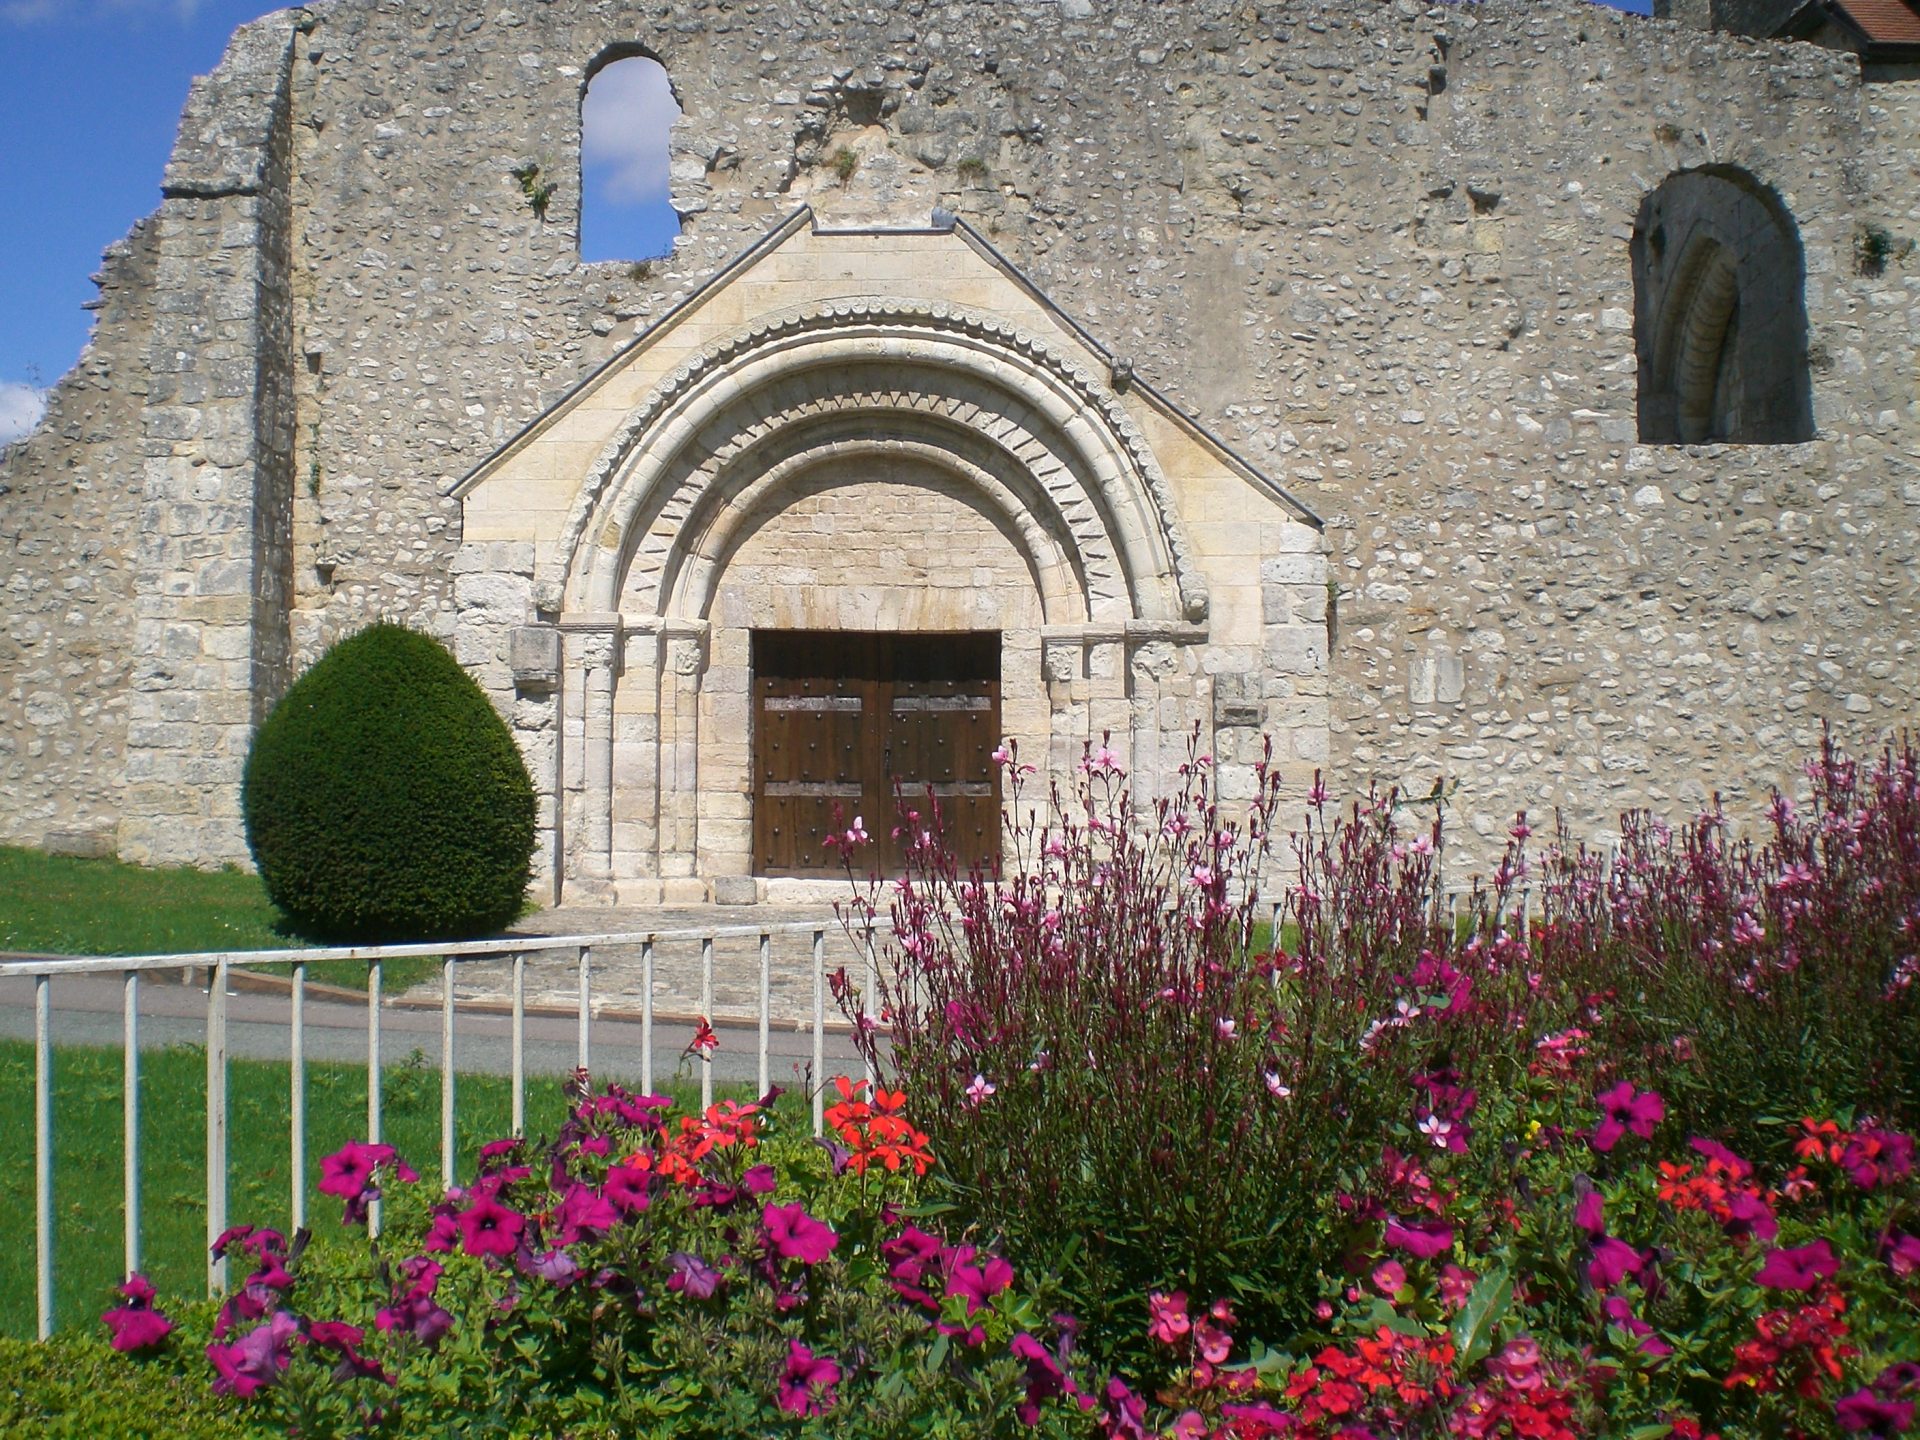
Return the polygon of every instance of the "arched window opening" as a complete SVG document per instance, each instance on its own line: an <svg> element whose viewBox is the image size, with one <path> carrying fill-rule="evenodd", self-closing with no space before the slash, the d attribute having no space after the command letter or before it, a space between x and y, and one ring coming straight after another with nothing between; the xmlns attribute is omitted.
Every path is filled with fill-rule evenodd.
<svg viewBox="0 0 1920 1440"><path fill-rule="evenodd" d="M670 255L681 226L670 199L669 133L681 114L664 67L649 56L617 53L590 73L582 107L581 258L585 261L640 261Z"/></svg>
<svg viewBox="0 0 1920 1440"><path fill-rule="evenodd" d="M1644 443L1796 443L1814 438L1804 296L1804 259L1796 225L1776 194L1747 173L1727 166L1673 174L1641 206L1632 241L1640 440Z"/></svg>

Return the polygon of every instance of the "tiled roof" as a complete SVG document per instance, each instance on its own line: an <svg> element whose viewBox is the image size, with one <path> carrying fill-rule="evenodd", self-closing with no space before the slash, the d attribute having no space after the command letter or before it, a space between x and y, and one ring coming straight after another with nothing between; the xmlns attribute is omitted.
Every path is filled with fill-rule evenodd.
<svg viewBox="0 0 1920 1440"><path fill-rule="evenodd" d="M1836 5L1867 37L1871 43L1879 45L1920 45L1920 13L1906 0L1836 0Z"/></svg>

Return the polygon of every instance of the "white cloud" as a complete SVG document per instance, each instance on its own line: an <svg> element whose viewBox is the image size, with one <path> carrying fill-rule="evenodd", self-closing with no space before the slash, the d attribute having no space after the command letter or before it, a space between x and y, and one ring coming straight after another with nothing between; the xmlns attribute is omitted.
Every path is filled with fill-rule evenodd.
<svg viewBox="0 0 1920 1440"><path fill-rule="evenodd" d="M29 433L44 414L46 402L46 391L22 382L0 381L0 448Z"/></svg>
<svg viewBox="0 0 1920 1440"><path fill-rule="evenodd" d="M666 73L656 62L633 58L606 67L592 81L583 108L583 158L586 165L605 173L605 195L618 204L665 202L669 191L668 131L681 112L671 94Z"/></svg>
<svg viewBox="0 0 1920 1440"><path fill-rule="evenodd" d="M0 0L0 23L15 25L31 25L57 19L95 20L110 14L139 14L164 13L172 15L183 23L192 20L204 4L204 0L85 0Z"/></svg>

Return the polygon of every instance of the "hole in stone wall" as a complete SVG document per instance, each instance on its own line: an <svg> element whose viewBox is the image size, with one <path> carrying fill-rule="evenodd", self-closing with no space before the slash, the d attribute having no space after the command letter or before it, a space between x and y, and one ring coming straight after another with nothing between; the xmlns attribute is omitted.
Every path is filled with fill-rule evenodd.
<svg viewBox="0 0 1920 1440"><path fill-rule="evenodd" d="M1796 223L1777 193L1747 172L1723 165L1675 173L1645 198L1631 240L1638 370L1638 426L1641 443L1798 443L1814 437L1808 338L1804 297L1805 261Z"/></svg>
<svg viewBox="0 0 1920 1440"><path fill-rule="evenodd" d="M642 261L671 254L681 223L670 199L669 135L681 112L664 67L650 56L614 50L591 72L582 105L581 258L586 261Z"/></svg>

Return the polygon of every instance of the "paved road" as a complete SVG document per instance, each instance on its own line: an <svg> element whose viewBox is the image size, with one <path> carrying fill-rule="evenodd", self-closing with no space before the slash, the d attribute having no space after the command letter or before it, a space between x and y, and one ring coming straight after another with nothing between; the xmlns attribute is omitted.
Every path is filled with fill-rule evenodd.
<svg viewBox="0 0 1920 1440"><path fill-rule="evenodd" d="M118 976L77 976L54 980L51 987L56 1045L121 1046L124 988ZM144 977L140 989L140 1040L143 1050L205 1042L206 991L158 972ZM290 1003L285 993L238 993L228 997L228 1052L238 1058L285 1060L289 1052ZM306 1005L306 1053L311 1060L366 1062L368 1018L364 1002L309 995ZM455 1069L462 1073L510 1074L510 1017L456 1011ZM442 1039L439 1009L386 1004L381 1018L383 1062L398 1063L418 1049L437 1069ZM595 1077L637 1084L641 1070L641 1027L639 1021L597 1015L589 1032ZM524 1052L529 1075L559 1075L573 1070L577 1057L577 1020L572 1016L528 1015ZM721 1043L712 1060L716 1083L756 1081L758 1028L721 1022L717 1027ZM769 1037L770 1076L775 1083L794 1085L812 1058L812 1032L789 1021L776 1023ZM32 980L0 978L0 1038L33 1038ZM655 1025L655 1077L672 1076L692 1033L690 1025L662 1020ZM826 1035L827 1074L858 1073L859 1062L843 1029Z"/></svg>

